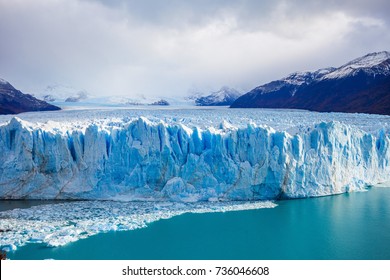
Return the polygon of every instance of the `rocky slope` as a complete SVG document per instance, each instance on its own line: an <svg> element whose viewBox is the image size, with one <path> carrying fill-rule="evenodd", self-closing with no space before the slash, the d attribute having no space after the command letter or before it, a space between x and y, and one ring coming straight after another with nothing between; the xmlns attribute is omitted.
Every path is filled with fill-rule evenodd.
<svg viewBox="0 0 390 280"><path fill-rule="evenodd" d="M60 110L60 108L56 106L49 104L44 101L37 99L29 94L25 94L20 91L16 89L8 82L0 78L0 114L16 114L24 112L33 111L45 111Z"/></svg>
<svg viewBox="0 0 390 280"><path fill-rule="evenodd" d="M282 79L257 87L239 98L233 103L231 107L236 108L281 108L304 109L323 112L328 112L369 113L390 115L390 52L379 52L377 53L372 53L354 60L338 68L330 68L322 69L312 72L304 72L294 73Z"/></svg>

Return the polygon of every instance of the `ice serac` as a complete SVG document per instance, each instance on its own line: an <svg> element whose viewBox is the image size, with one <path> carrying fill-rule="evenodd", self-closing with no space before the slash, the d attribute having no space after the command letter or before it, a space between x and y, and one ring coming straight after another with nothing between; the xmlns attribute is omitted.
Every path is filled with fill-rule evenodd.
<svg viewBox="0 0 390 280"><path fill-rule="evenodd" d="M368 185L390 180L390 139L387 131L372 134L338 122L320 123L295 135L250 123L244 128L235 128L223 122L220 127L207 129L189 128L183 125L151 122L147 119L141 118L119 125L99 126L93 123L85 128L65 131L45 128L14 118L10 122L0 127L0 198L5 199L87 199L191 201L212 200L249 200L306 197L328 195L363 189Z"/></svg>

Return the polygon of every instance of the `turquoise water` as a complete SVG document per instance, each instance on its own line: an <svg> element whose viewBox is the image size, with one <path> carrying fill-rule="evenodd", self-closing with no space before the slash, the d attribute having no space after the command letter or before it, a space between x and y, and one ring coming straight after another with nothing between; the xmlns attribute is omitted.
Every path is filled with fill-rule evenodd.
<svg viewBox="0 0 390 280"><path fill-rule="evenodd" d="M277 201L277 208L222 213L188 214L150 224L147 228L124 232L111 232L97 235L57 248L49 248L42 244L29 244L7 255L12 259L182 259L326 259L390 259L390 188L372 188L368 192L354 193L311 199Z"/></svg>

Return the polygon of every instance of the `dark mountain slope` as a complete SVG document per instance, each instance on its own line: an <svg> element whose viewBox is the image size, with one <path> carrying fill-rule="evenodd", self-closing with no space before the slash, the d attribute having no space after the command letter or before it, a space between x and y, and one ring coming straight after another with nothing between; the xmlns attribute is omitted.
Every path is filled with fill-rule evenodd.
<svg viewBox="0 0 390 280"><path fill-rule="evenodd" d="M387 51L378 53L373 53L354 60L338 68L334 68L322 69L315 72L295 73L285 78L256 88L236 100L231 107L236 108L280 108L303 109L325 112L373 113L390 115L390 55Z"/></svg>
<svg viewBox="0 0 390 280"><path fill-rule="evenodd" d="M20 91L16 89L9 83L1 79L0 80L0 114L16 114L24 112L33 111L45 111L60 110L61 108L47 103L44 101L37 99L29 94L25 94Z"/></svg>

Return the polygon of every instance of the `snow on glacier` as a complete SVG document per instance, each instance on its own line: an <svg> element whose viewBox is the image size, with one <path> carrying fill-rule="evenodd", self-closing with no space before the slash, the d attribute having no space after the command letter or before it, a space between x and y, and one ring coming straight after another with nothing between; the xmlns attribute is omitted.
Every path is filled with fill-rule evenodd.
<svg viewBox="0 0 390 280"><path fill-rule="evenodd" d="M102 232L113 230L129 230L144 227L151 222L190 212L198 213L276 207L273 202L229 202L229 200L256 200L321 196L363 189L367 186L377 184L384 187L390 180L390 116L336 113L319 113L296 110L278 110L210 108L194 109L137 107L133 108L111 108L20 114L17 119L12 116L0 116L0 199L88 199L92 200L37 206L0 212L0 248L12 250L29 242L40 242L53 246L60 246Z"/></svg>
<svg viewBox="0 0 390 280"><path fill-rule="evenodd" d="M269 201L255 202L216 202L190 203L154 202L128 202L106 201L79 201L35 206L25 209L16 209L0 212L0 228L3 232L0 236L0 249L10 251L29 243L43 243L49 246L57 247L103 232L132 230L145 227L150 223L162 219L166 219L186 213L203 213L250 210L276 207L274 203Z"/></svg>
<svg viewBox="0 0 390 280"><path fill-rule="evenodd" d="M20 115L24 120L17 118L0 118L0 199L97 199L131 201L176 201L193 202L197 201L250 200L322 196L363 189L369 185L390 181L389 117L359 114L324 114L300 111L205 109L201 110L165 109L155 110L138 108L125 110L96 110L66 111L61 113L33 114Z"/></svg>

